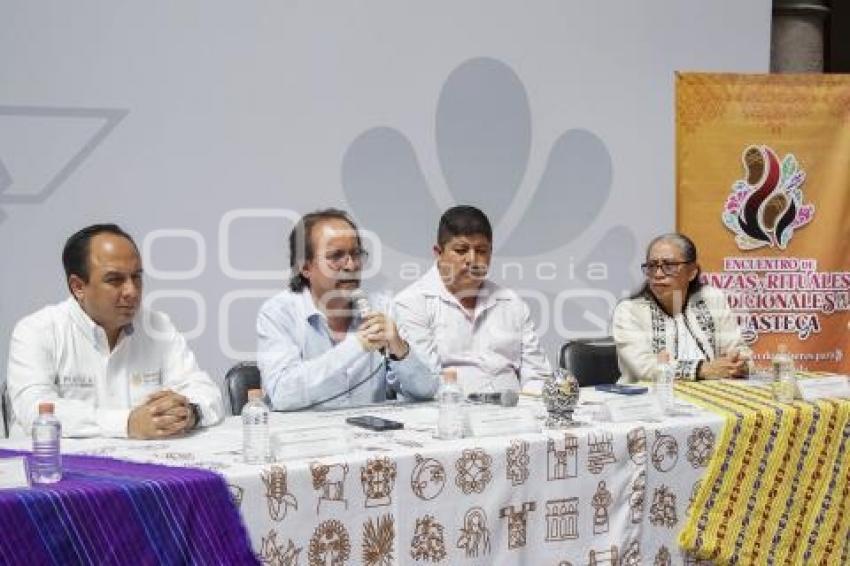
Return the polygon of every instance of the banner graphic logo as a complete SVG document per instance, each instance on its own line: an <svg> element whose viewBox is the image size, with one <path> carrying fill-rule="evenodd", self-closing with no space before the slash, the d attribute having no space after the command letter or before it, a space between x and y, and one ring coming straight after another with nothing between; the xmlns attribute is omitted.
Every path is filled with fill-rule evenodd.
<svg viewBox="0 0 850 566"><path fill-rule="evenodd" d="M725 226L735 234L735 242L741 250L751 250L766 246L774 247L784 250L790 241L795 230L806 225L813 219L815 208L813 204L803 204L802 186L806 178L805 171L801 169L794 155L789 153L780 161L775 151L766 145L751 145L742 152L742 160L746 176L734 182L725 203L722 219Z"/></svg>

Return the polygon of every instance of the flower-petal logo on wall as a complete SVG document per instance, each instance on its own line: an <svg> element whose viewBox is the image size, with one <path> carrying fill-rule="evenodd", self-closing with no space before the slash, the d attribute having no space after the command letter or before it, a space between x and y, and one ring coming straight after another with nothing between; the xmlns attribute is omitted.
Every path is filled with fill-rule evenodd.
<svg viewBox="0 0 850 566"><path fill-rule="evenodd" d="M727 199L722 216L723 224L736 235L735 240L741 250L751 250L765 246L776 247L785 250L795 230L806 225L813 219L815 208L813 204L804 204L802 189L806 176L793 154L788 154L780 161L776 153L767 145L752 145L745 149L742 156L746 177L735 182Z"/></svg>
<svg viewBox="0 0 850 566"><path fill-rule="evenodd" d="M371 227L396 249L416 256L428 249L421 244L423 236L433 237L442 208L440 202L472 204L484 209L495 225L508 216L520 219L521 233L496 235L500 253L512 257L542 254L567 244L593 224L610 195L612 184L612 160L604 141L587 129L570 129L561 134L551 146L546 164L536 183L533 198L518 197L526 178L532 147L532 114L526 90L518 75L505 63L491 58L473 58L461 64L450 73L441 90L435 116L436 155L443 178L422 168L422 162L428 151L418 153L406 135L391 127L374 127L363 132L353 140L344 157L342 167L342 183L348 204L363 224ZM440 182L444 181L450 198L435 199ZM622 241L622 227L614 227L610 235ZM620 241L622 247L629 248L632 242Z"/></svg>

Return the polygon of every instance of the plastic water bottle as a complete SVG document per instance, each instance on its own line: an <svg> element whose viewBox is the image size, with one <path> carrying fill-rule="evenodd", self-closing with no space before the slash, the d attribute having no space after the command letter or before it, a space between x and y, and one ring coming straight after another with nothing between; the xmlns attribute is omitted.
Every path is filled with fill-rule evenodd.
<svg viewBox="0 0 850 566"><path fill-rule="evenodd" d="M270 456L269 433L269 410L263 400L263 393L261 389L250 389L248 393L248 401L244 406L241 413L243 425L243 457L245 462L251 464L261 464L267 462Z"/></svg>
<svg viewBox="0 0 850 566"><path fill-rule="evenodd" d="M785 344L778 344L776 353L773 355L772 362L774 378L774 388L776 400L783 403L791 403L795 398L797 387L797 383L793 360Z"/></svg>
<svg viewBox="0 0 850 566"><path fill-rule="evenodd" d="M455 370L445 370L442 377L442 384L437 394L437 398L439 406L439 413L437 427L437 437L446 440L462 438L464 425L463 406L463 394L457 383L457 374Z"/></svg>
<svg viewBox="0 0 850 566"><path fill-rule="evenodd" d="M754 357L754 353L749 347L743 346L738 351L738 356L741 361L745 362L745 377L748 379L753 379L756 375Z"/></svg>
<svg viewBox="0 0 850 566"><path fill-rule="evenodd" d="M39 414L33 423L31 431L32 443L32 457L30 463L30 471L32 484L50 484L58 482L62 476L62 465L60 449L61 429L61 424L54 414L54 404L50 402L41 402L38 407Z"/></svg>
<svg viewBox="0 0 850 566"><path fill-rule="evenodd" d="M675 370L669 353L665 350L660 352L657 357L658 362L655 373L655 385L654 389L657 401L663 413L668 413L673 410L674 402L673 383L675 375Z"/></svg>

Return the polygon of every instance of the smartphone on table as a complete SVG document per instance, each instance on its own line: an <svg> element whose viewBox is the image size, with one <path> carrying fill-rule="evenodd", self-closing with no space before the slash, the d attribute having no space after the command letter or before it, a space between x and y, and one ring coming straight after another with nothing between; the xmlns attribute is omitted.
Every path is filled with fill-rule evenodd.
<svg viewBox="0 0 850 566"><path fill-rule="evenodd" d="M595 390L625 395L639 395L647 392L648 388L644 386L627 385L615 383L611 384L600 384L596 385Z"/></svg>
<svg viewBox="0 0 850 566"><path fill-rule="evenodd" d="M400 422L369 415L362 416L354 416L346 418L346 422L351 425L360 427L375 431L397 430L402 429L404 425Z"/></svg>

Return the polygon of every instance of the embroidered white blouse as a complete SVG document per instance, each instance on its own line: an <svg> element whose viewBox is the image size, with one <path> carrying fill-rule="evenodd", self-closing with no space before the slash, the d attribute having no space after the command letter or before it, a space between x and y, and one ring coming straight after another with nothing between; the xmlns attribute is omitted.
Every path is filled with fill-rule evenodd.
<svg viewBox="0 0 850 566"><path fill-rule="evenodd" d="M667 349L676 363L676 376L683 379L695 380L700 361L716 359L744 345L735 315L729 308L724 294L718 289L705 286L690 296L678 325L676 318L668 315L653 298L645 296L621 301L614 310L613 323L613 334L616 344L622 382L652 379L657 363L657 353Z"/></svg>

